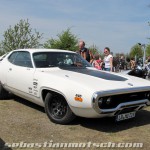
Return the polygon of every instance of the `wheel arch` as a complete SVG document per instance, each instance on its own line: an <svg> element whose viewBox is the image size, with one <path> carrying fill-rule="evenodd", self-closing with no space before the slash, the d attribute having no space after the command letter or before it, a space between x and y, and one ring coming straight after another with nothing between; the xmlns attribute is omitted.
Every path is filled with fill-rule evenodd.
<svg viewBox="0 0 150 150"><path fill-rule="evenodd" d="M44 88L41 90L41 95L43 102L45 102L45 98L48 92L49 93L59 95L63 97L66 101L68 104L69 106L69 104L66 97L63 93L59 91L54 89Z"/></svg>

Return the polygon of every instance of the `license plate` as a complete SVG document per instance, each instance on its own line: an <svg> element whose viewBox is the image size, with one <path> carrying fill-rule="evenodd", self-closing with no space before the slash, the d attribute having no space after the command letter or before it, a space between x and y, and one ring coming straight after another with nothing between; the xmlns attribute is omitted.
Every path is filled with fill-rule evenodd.
<svg viewBox="0 0 150 150"><path fill-rule="evenodd" d="M128 112L130 113L121 114L117 115L116 120L116 121L120 121L132 118L136 117L135 116L136 112Z"/></svg>

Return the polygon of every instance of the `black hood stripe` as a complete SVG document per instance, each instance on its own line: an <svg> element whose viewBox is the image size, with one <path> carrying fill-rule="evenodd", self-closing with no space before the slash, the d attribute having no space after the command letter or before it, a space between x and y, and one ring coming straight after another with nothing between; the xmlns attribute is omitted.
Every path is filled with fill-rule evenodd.
<svg viewBox="0 0 150 150"><path fill-rule="evenodd" d="M104 72L97 70L92 70L85 68L78 69L76 68L61 68L61 69L73 72L75 72L88 75L91 76L92 76L103 79L107 80L120 81L125 81L129 79L116 75L112 74L111 74L108 72Z"/></svg>

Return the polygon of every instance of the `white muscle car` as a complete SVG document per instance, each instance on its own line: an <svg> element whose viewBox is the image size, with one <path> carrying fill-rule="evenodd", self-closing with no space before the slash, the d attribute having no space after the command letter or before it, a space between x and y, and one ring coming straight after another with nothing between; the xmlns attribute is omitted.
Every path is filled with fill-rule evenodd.
<svg viewBox="0 0 150 150"><path fill-rule="evenodd" d="M145 107L150 105L150 82L146 80L131 76L119 74L96 70L85 60L78 54L74 52L62 50L46 49L21 49L12 51L0 58L0 99L4 99L8 97L8 92L10 92L25 99L44 107L47 114L50 120L56 123L62 124L66 124L73 120L77 116L85 117L90 118L111 117L115 116L118 122L119 121L131 118L135 116L136 111L140 110Z"/></svg>

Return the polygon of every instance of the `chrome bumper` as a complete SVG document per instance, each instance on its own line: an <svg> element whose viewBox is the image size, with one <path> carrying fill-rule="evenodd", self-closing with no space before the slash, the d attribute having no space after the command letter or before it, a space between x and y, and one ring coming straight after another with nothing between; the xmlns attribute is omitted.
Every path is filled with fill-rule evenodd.
<svg viewBox="0 0 150 150"><path fill-rule="evenodd" d="M147 106L150 106L150 100L148 99L143 99L136 101L127 102L121 103L116 107L111 109L100 109L98 105L98 99L101 97L115 95L131 93L138 92L150 91L150 86L145 86L147 87L133 88L121 89L117 89L109 91L102 91L94 93L92 100L92 104L94 109L97 113L102 114L114 115L126 108L133 108L134 106L135 110L133 111L137 111Z"/></svg>
<svg viewBox="0 0 150 150"><path fill-rule="evenodd" d="M116 108L110 109L101 109L99 108L97 103L93 103L93 107L97 113L102 114L107 114L111 113L116 114L116 113L121 111L126 108L136 107L135 110L136 111L137 111L145 107L150 105L150 101L146 99L142 100L130 102L123 103L119 104Z"/></svg>

